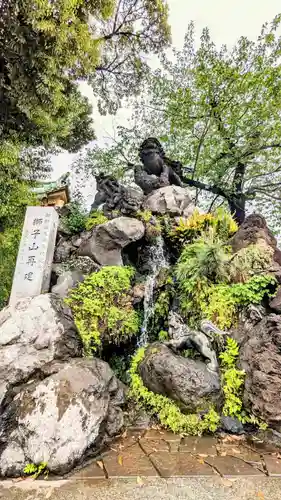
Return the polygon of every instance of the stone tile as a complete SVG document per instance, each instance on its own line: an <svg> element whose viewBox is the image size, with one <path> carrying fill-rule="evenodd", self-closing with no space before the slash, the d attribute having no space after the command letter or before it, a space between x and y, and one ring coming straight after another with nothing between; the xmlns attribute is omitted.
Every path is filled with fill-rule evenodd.
<svg viewBox="0 0 281 500"><path fill-rule="evenodd" d="M139 441L139 443L144 452L148 455L155 452L164 451L170 451L169 444L165 441L162 439L155 440L151 439L141 438Z"/></svg>
<svg viewBox="0 0 281 500"><path fill-rule="evenodd" d="M241 459L247 462L252 463L261 463L261 455L252 449L245 446L239 445L237 446L236 447L234 443L230 446L229 444L219 444L217 447L218 455L221 456L233 456Z"/></svg>
<svg viewBox="0 0 281 500"><path fill-rule="evenodd" d="M215 457L208 457L204 459L206 463L214 467L221 475L226 477L235 476L252 476L265 475L261 471L255 468L249 464L240 459L236 457L228 456L219 456Z"/></svg>
<svg viewBox="0 0 281 500"><path fill-rule="evenodd" d="M109 478L119 477L142 476L158 476L156 469L153 466L151 462L141 449L138 444L125 449L119 453L112 452L105 455L103 458L104 465Z"/></svg>
<svg viewBox="0 0 281 500"><path fill-rule="evenodd" d="M262 455L280 452L280 448L279 450L274 444L268 443L262 440L257 439L253 439L249 436L247 439L247 445L252 449L258 453L262 454Z"/></svg>
<svg viewBox="0 0 281 500"><path fill-rule="evenodd" d="M180 452L186 452L196 454L203 456L217 456L217 447L216 449L217 442L216 438L210 437L187 437L182 440L179 449Z"/></svg>
<svg viewBox="0 0 281 500"><path fill-rule="evenodd" d="M142 436L145 433L137 430L133 431L129 430L124 434L113 441L110 446L110 450L112 450L118 452L121 450L126 449L138 443L138 441Z"/></svg>
<svg viewBox="0 0 281 500"><path fill-rule="evenodd" d="M70 478L73 480L73 479L77 480L92 479L104 479L106 478L105 469L96 464L98 463L95 461L90 464L71 474ZM101 461L98 462L102 465L104 463Z"/></svg>
<svg viewBox="0 0 281 500"><path fill-rule="evenodd" d="M209 465L205 464L203 460L199 460L187 453L178 453L161 452L157 453L153 453L150 457L151 461L152 461L162 477L166 478L171 477L177 477L208 476L216 474Z"/></svg>
<svg viewBox="0 0 281 500"><path fill-rule="evenodd" d="M145 439L154 439L152 440L162 439L168 442L173 441L175 441L180 442L182 438L178 435L168 431L160 429L161 430L153 429L149 429L144 435Z"/></svg>
<svg viewBox="0 0 281 500"><path fill-rule="evenodd" d="M269 476L281 476L281 460L274 456L265 455L264 458L265 465Z"/></svg>

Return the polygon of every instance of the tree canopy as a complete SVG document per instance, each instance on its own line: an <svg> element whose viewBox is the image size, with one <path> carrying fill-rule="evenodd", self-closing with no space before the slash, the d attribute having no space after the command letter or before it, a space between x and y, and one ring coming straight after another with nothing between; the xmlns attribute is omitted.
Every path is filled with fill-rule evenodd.
<svg viewBox="0 0 281 500"><path fill-rule="evenodd" d="M145 97L137 103L131 127L119 127L114 142L105 150L97 148L89 152L85 160L88 168L96 169L98 165L108 171L111 166L126 171L128 161L137 162L138 146L146 136L157 136L164 144L168 155L193 169L192 175L185 175L185 184L195 187L198 192L211 194L210 205L215 206L223 201L228 203L231 211L239 222L244 220L246 203L254 203L264 211L268 209L273 217L280 218L281 196L281 68L280 64L281 48L280 34L281 14L270 23L264 24L256 43L242 36L231 51L225 45L218 49L212 41L208 29L203 30L200 46L196 48L193 22L189 25L183 49L174 53L173 60L162 57L162 67L150 76Z"/></svg>
<svg viewBox="0 0 281 500"><path fill-rule="evenodd" d="M26 148L35 148L40 151L44 148L60 147L75 152L95 137L92 125L92 109L87 99L80 94L78 80L85 80L92 83L96 95L104 99L103 109L114 111L121 102L121 98L136 91L146 64L141 60L148 51L157 52L169 42L169 30L167 22L167 6L163 0L88 0L53 0L2 0L0 8L1 25L0 30L0 162L2 166L2 179L5 172L20 180L29 181L30 174L25 161L23 169L22 154ZM125 76L122 80L122 91L116 86L116 104L112 107L112 78L118 79L123 71Z"/></svg>
<svg viewBox="0 0 281 500"><path fill-rule="evenodd" d="M0 5L0 220L0 232L9 231L9 237L5 244L3 233L0 244L3 251L0 255L0 280L4 289L10 288L3 285L3 276L9 275L8 266L5 260L9 248L18 240L20 227L26 205L34 202L29 190L30 184L35 180L49 173L48 157L58 147L74 152L95 138L91 105L79 90L79 81L83 80L91 84L96 97L100 99L100 110L114 113L124 97L128 97L139 90L141 79L145 76L146 68L145 56L150 52L157 53L170 42L166 0L1 0Z"/></svg>

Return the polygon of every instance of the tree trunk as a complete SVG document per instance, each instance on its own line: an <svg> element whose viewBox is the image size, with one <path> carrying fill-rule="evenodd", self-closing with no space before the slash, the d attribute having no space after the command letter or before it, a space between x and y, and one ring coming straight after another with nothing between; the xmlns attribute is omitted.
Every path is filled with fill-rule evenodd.
<svg viewBox="0 0 281 500"><path fill-rule="evenodd" d="M238 196L233 196L232 198L228 199L229 208L232 215L237 224L240 225L244 222L245 218L245 211L246 199L245 197L242 193Z"/></svg>

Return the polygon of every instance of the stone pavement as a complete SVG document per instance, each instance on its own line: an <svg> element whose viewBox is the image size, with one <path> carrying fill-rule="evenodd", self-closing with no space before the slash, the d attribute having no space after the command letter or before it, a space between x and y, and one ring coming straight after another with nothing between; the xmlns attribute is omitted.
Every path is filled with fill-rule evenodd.
<svg viewBox="0 0 281 500"><path fill-rule="evenodd" d="M248 441L244 436L204 437L200 438L190 437L182 438L167 431L151 430L140 432L130 431L114 442L109 449L99 458L69 476L72 480L129 478L136 477L141 482L141 477L159 477L163 478L182 477L206 477L219 475L224 478L230 478L239 476L256 477L281 477L281 451L271 446L255 440Z"/></svg>
<svg viewBox="0 0 281 500"><path fill-rule="evenodd" d="M281 500L281 456L278 449L257 440L249 440L242 436L229 436L194 438L195 437L182 438L166 431L152 429L144 432L131 431L116 440L106 452L79 470L62 479L50 477L48 481L27 479L5 480L0 483L0 500L149 500L241 500Z"/></svg>

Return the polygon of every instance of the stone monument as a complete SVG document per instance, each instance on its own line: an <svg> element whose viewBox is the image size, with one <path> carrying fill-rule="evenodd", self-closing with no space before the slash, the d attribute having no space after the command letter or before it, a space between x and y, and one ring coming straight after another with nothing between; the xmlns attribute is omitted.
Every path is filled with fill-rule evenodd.
<svg viewBox="0 0 281 500"><path fill-rule="evenodd" d="M21 240L18 253L11 294L9 304L13 306L20 298L32 297L49 291L52 261L55 247L58 222L58 215L56 211L53 207L37 207L27 207Z"/></svg>

